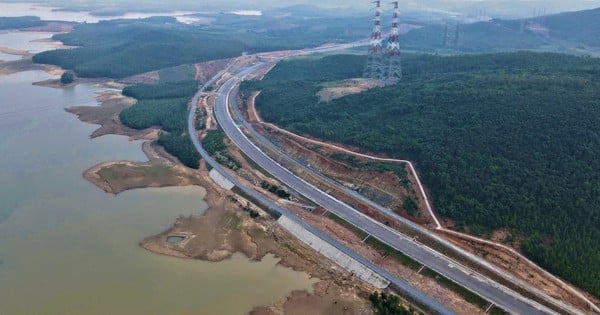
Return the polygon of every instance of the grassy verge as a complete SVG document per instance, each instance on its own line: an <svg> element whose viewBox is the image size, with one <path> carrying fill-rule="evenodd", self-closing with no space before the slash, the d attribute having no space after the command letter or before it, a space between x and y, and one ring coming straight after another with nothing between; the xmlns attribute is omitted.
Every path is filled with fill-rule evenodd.
<svg viewBox="0 0 600 315"><path fill-rule="evenodd" d="M429 269L424 269L421 274L428 277L435 279L439 284L452 291L458 294L462 297L468 302L472 304L476 305L484 309L488 307L489 302L476 294L468 290L457 284L445 277L436 272Z"/></svg>
<svg viewBox="0 0 600 315"><path fill-rule="evenodd" d="M331 219L340 225L351 231L355 234L362 239L364 239L367 235L366 233L349 223L338 216L330 212L326 216Z"/></svg>
<svg viewBox="0 0 600 315"><path fill-rule="evenodd" d="M420 269L422 265L411 258L398 251L376 239L372 237L370 237L364 242L368 245L377 250L381 252L386 256L392 258L401 264L412 269L416 271Z"/></svg>

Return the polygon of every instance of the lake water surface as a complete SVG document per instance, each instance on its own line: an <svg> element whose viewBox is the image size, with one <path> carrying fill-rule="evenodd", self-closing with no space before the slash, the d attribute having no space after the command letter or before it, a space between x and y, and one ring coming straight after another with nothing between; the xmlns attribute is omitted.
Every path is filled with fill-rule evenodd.
<svg viewBox="0 0 600 315"><path fill-rule="evenodd" d="M98 162L115 159L144 160L140 142L131 142L124 136L105 136L91 141L88 136L97 126L82 123L63 109L74 105L96 105L95 96L99 89L85 84L66 89L54 89L36 86L30 83L52 78L40 70L0 76L0 314L243 314L256 305L267 304L284 297L292 290L310 288L314 282L307 275L276 265L277 259L268 256L261 262L251 262L240 254L222 263L209 263L154 255L138 247L137 243L143 238L160 232L168 227L179 214L188 215L202 212L207 206L203 201L204 191L199 187L134 190L115 196L106 194L82 178L81 173ZM18 37L7 37L27 49L28 37L19 43ZM0 47L10 43L0 41Z"/></svg>

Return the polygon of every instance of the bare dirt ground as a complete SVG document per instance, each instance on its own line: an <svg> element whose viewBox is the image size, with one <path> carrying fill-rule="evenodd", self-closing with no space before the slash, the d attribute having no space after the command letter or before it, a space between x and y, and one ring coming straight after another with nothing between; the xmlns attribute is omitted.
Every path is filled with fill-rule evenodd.
<svg viewBox="0 0 600 315"><path fill-rule="evenodd" d="M63 71L59 68L54 66L48 65L36 64L32 62L30 55L26 55L22 59L14 61L5 62L0 64L0 75L8 75L20 72L27 71L31 71L36 70L45 71L51 74L53 74L59 71Z"/></svg>
<svg viewBox="0 0 600 315"><path fill-rule="evenodd" d="M331 85L324 88L316 94L320 100L320 101L327 102L343 97L347 95L355 94L363 92L381 85L382 84L374 80L364 79L349 79Z"/></svg>
<svg viewBox="0 0 600 315"><path fill-rule="evenodd" d="M11 48L5 47L0 47L0 52L2 53L14 55L25 56L30 56L31 54L27 51L23 50L19 50Z"/></svg>
<svg viewBox="0 0 600 315"><path fill-rule="evenodd" d="M286 300L278 302L268 307L258 307L249 313L252 315L273 315L277 314L296 315L316 314L341 315L355 315L372 314L372 310L366 301L357 300L356 293L343 288L328 281L321 281L314 285L314 293L311 294L305 291L294 291Z"/></svg>
<svg viewBox="0 0 600 315"><path fill-rule="evenodd" d="M129 85L140 84L157 84L159 81L159 75L158 71L153 71L145 73L136 75L121 79L119 82Z"/></svg>
<svg viewBox="0 0 600 315"><path fill-rule="evenodd" d="M21 31L46 32L59 33L64 33L72 31L77 23L73 22L54 21L46 22L46 25L26 28L21 29Z"/></svg>
<svg viewBox="0 0 600 315"><path fill-rule="evenodd" d="M182 166L179 162L173 163L176 159L163 150L164 149L153 142L145 142L142 147L149 160L148 162L115 161L105 162L97 165L85 171L83 177L108 193L117 194L128 190L140 188L177 186L200 185L200 181L199 174L193 170Z"/></svg>
<svg viewBox="0 0 600 315"><path fill-rule="evenodd" d="M113 134L129 136L132 139L141 139L152 140L156 139L158 130L155 128L151 128L143 130L137 130L129 128L121 124L119 120L119 114L122 110L135 104L136 100L132 98L125 97L119 91L105 91L96 96L101 106L81 106L68 108L67 111L76 115L81 120L88 123L101 125L91 134L91 138L95 138L107 134Z"/></svg>
<svg viewBox="0 0 600 315"><path fill-rule="evenodd" d="M205 82L209 80L213 77L219 72L227 67L230 63L232 59L221 59L223 60L218 60L201 63L195 64L196 70L196 80L201 82Z"/></svg>

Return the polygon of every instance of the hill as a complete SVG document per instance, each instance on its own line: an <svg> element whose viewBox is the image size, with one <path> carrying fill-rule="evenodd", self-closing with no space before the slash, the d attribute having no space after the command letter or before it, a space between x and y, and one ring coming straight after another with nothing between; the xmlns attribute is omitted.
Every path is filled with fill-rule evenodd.
<svg viewBox="0 0 600 315"><path fill-rule="evenodd" d="M446 32L446 25L431 25L411 31L402 38L403 47L410 50L453 52L496 52L522 50L535 50L583 54L600 52L600 37L595 30L600 29L600 8L596 9L552 15L534 19L512 20L506 20L496 19L489 21L470 24L460 24L458 28L458 42L453 42L456 35L456 24L451 23L448 27L450 42L444 46L444 39Z"/></svg>
<svg viewBox="0 0 600 315"><path fill-rule="evenodd" d="M600 8L597 9L575 12L564 13L547 17L545 23L549 30L551 37L557 38L568 41L596 47L600 47L600 35L597 30L600 30Z"/></svg>
<svg viewBox="0 0 600 315"><path fill-rule="evenodd" d="M106 21L95 24L79 24L72 33L55 35L54 39L62 41L67 45L80 46L80 48L65 50L56 50L43 52L32 57L35 63L54 64L66 69L72 70L82 77L104 77L119 78L177 65L231 57L240 55L248 47L241 42L234 40L224 39L214 35L207 34L196 29L177 24L175 20L170 18L152 18L143 20Z"/></svg>
<svg viewBox="0 0 600 315"><path fill-rule="evenodd" d="M600 162L600 59L545 53L522 52L448 57L425 55L404 55L405 76L399 84L344 97L327 103L319 101L316 94L324 84L360 74L365 56L335 56L318 59L305 58L281 63L260 82L245 83L244 90L262 90L256 104L263 118L295 132L360 147L365 150L414 161L431 193L436 209L442 216L453 219L459 229L486 236L497 229L508 229L516 243L531 258L546 268L600 297L600 241Z"/></svg>
<svg viewBox="0 0 600 315"><path fill-rule="evenodd" d="M244 52L256 52L276 50L295 49L321 45L328 42L351 41L362 37L370 31L354 26L359 18L316 18L307 20L300 17L296 18L240 16L232 14L223 14L214 16L215 20L210 26L196 26L181 24L171 17L156 17L138 20L119 20L103 21L93 24L78 24L71 33L54 35L54 39L59 40L68 45L80 47L75 49L47 51L33 56L33 62L58 65L63 68L75 71L79 77L101 77L120 78L155 70L179 65L240 56Z"/></svg>
<svg viewBox="0 0 600 315"><path fill-rule="evenodd" d="M24 16L20 17L0 17L0 30L9 29L17 29L30 27L41 26L46 24L46 22L41 21L39 17L33 16Z"/></svg>

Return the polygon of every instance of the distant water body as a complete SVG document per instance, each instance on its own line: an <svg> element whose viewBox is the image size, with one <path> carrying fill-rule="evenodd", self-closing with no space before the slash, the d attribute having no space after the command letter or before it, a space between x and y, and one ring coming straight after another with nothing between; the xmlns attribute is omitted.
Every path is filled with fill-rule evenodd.
<svg viewBox="0 0 600 315"><path fill-rule="evenodd" d="M48 6L38 3L8 3L0 2L0 16L12 17L27 16L38 16L43 20L96 23L101 20L122 19L137 19L146 18L159 15L162 16L171 16L176 18L183 23L189 23L202 22L202 19L194 19L189 16L198 12L186 11L177 11L156 13L134 12L130 12L122 15L114 16L97 16L93 15L89 12L80 12L59 10L59 8Z"/></svg>
<svg viewBox="0 0 600 315"><path fill-rule="evenodd" d="M143 238L160 232L168 227L178 215L201 213L207 207L203 201L204 191L198 187L133 190L116 196L108 195L82 178L81 172L97 163L112 159L144 160L140 142L131 142L124 136L106 136L91 140L88 136L97 126L82 123L74 116L65 112L63 108L79 105L96 105L95 94L101 90L86 84L66 89L51 89L30 84L53 77L41 71L30 71L0 77L0 314L243 314L256 305L267 304L284 297L293 290L309 288L314 282L307 275L276 265L277 259L268 256L261 262L251 262L240 254L222 263L209 263L154 255L138 247L137 243ZM0 46L30 50L37 49L27 36L6 36L0 36Z"/></svg>

